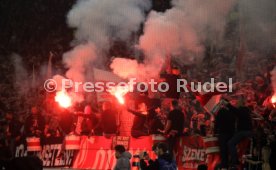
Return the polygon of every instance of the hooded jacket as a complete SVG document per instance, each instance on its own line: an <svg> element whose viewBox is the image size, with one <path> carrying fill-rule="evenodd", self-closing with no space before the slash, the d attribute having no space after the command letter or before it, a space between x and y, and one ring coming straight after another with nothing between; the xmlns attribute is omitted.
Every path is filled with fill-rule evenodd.
<svg viewBox="0 0 276 170"><path fill-rule="evenodd" d="M158 164L159 170L176 170L177 168L175 160L173 160L171 155L167 153L163 154L163 155L158 157Z"/></svg>
<svg viewBox="0 0 276 170"><path fill-rule="evenodd" d="M149 165L147 165L145 161L143 160L144 159L140 160L141 169L144 170L176 170L177 168L175 160L173 160L170 154L166 153L160 156L155 160L154 161L152 160L149 161Z"/></svg>
<svg viewBox="0 0 276 170"><path fill-rule="evenodd" d="M119 157L121 158L118 158L116 164L114 168L114 170L131 170L131 167L130 160L132 156L129 152L125 151L127 152L121 153L123 154Z"/></svg>

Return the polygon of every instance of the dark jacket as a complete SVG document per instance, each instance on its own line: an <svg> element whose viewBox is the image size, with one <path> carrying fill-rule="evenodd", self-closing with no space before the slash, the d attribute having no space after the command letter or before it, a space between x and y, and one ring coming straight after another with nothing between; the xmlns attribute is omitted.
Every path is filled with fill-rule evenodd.
<svg viewBox="0 0 276 170"><path fill-rule="evenodd" d="M155 160L154 161L152 160L149 161L149 165L147 165L145 161L142 158L140 161L140 165L142 170L161 170L168 167L175 167L176 170L176 163L172 158L170 154L166 153L160 156Z"/></svg>
<svg viewBox="0 0 276 170"><path fill-rule="evenodd" d="M21 135L21 129L23 125L21 122L13 118L8 124L9 129L9 133L11 133L11 137L10 135L11 138L15 138Z"/></svg>
<svg viewBox="0 0 276 170"><path fill-rule="evenodd" d="M128 109L128 111L135 115L133 125L132 130L145 131L149 131L150 134L160 134L159 129L162 130L164 129L164 126L161 120L161 117L156 113L154 109L149 110L147 115L143 114L139 112Z"/></svg>
<svg viewBox="0 0 276 170"><path fill-rule="evenodd" d="M252 124L251 111L248 107L242 106L237 108L233 106L230 104L228 104L227 107L231 109L229 110L234 113L236 117L237 125L237 131L251 131L252 129Z"/></svg>
<svg viewBox="0 0 276 170"><path fill-rule="evenodd" d="M184 113L179 109L175 109L171 111L170 111L168 115L168 120L172 121L171 122L171 129L169 130L174 130L178 131L178 135L182 135L182 134L184 127Z"/></svg>
<svg viewBox="0 0 276 170"><path fill-rule="evenodd" d="M115 134L117 131L116 118L117 112L114 110L108 109L110 110L106 110L102 112L101 127L104 133L109 134Z"/></svg>
<svg viewBox="0 0 276 170"><path fill-rule="evenodd" d="M162 133L158 131L159 129L162 130L164 129L164 124L162 123L162 119L160 115L157 113L156 113L154 109L150 109L152 110L149 110L149 113L147 117L147 121L149 129L150 134L158 134Z"/></svg>
<svg viewBox="0 0 276 170"><path fill-rule="evenodd" d="M163 155L158 157L158 163L159 167L158 165L159 170L176 170L177 168L177 166L175 160L173 160L170 154L166 153L164 154Z"/></svg>
<svg viewBox="0 0 276 170"><path fill-rule="evenodd" d="M240 131L251 131L252 129L252 123L251 112L249 108L245 107L240 107L238 108L237 117L237 130Z"/></svg>
<svg viewBox="0 0 276 170"><path fill-rule="evenodd" d="M214 130L216 134L234 134L235 130L235 116L234 111L230 108L221 108L218 112L215 118Z"/></svg>
<svg viewBox="0 0 276 170"><path fill-rule="evenodd" d="M37 115L31 115L28 117L27 118L25 122L25 134L28 136L35 136L39 137L43 132L44 131L45 121L43 117L39 114L35 114Z"/></svg>
<svg viewBox="0 0 276 170"><path fill-rule="evenodd" d="M147 115L143 114L140 112L129 109L127 110L134 115L135 115L133 122L133 125L131 130L143 131L147 131L146 128L145 124L146 126L147 124Z"/></svg>

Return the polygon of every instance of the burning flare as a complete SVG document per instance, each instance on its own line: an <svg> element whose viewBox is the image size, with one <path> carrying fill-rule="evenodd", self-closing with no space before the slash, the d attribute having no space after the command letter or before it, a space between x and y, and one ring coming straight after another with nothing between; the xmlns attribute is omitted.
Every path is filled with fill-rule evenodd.
<svg viewBox="0 0 276 170"><path fill-rule="evenodd" d="M109 93L117 98L118 102L121 104L125 104L125 102L124 95L129 92L129 88L127 87L119 86L117 86L113 88L111 89L110 89Z"/></svg>
<svg viewBox="0 0 276 170"><path fill-rule="evenodd" d="M72 101L70 97L66 91L62 90L63 91L58 91L56 94L55 99L56 103L57 101L61 107L66 108L70 107L72 105Z"/></svg>
<svg viewBox="0 0 276 170"><path fill-rule="evenodd" d="M274 104L276 104L276 95L273 95L271 99L271 103Z"/></svg>

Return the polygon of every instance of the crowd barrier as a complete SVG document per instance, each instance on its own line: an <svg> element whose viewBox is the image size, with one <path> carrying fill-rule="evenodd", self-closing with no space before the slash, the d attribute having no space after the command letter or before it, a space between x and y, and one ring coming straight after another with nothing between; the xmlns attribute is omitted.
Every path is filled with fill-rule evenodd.
<svg viewBox="0 0 276 170"><path fill-rule="evenodd" d="M118 136L107 138L103 136L73 136L66 136L64 141L62 140L55 140L49 139L42 142L37 138L27 138L25 144L18 145L16 149L16 157L23 157L32 154L37 155L43 162L43 167L66 167L82 169L109 170L113 168L116 162L115 155L114 146L118 144L124 145L133 156L143 151L147 151L152 158L156 157L152 151L152 145L156 142L164 141L165 137L158 135L146 136L138 138ZM181 137L176 147L176 159L179 170L196 170L198 165L203 163L208 164L209 170L213 170L219 164L220 160L218 143L216 137L203 137L196 135L192 136L185 136ZM239 153L240 155L244 154L249 142L244 140L239 148ZM135 161L133 157L131 162Z"/></svg>

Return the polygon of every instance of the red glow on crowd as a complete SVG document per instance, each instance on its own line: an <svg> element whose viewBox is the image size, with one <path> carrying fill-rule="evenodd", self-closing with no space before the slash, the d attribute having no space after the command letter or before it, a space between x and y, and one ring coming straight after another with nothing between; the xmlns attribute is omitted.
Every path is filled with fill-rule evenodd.
<svg viewBox="0 0 276 170"><path fill-rule="evenodd" d="M70 107L72 104L72 100L68 94L67 92L62 90L63 91L58 91L56 94L55 99L56 103L57 101L61 107L66 108Z"/></svg>

